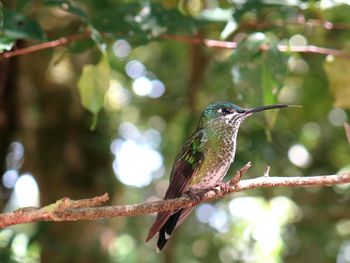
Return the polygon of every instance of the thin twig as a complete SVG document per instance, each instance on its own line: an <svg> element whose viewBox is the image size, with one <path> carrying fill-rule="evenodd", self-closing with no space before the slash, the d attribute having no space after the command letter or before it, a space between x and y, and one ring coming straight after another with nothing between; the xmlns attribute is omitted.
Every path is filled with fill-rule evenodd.
<svg viewBox="0 0 350 263"><path fill-rule="evenodd" d="M265 172L264 173L264 177L269 177L270 175L269 176L271 166L270 168L270 166L266 166Z"/></svg>
<svg viewBox="0 0 350 263"><path fill-rule="evenodd" d="M203 39L190 37L174 35L162 35L161 38L166 39L172 39L177 41L186 43L190 44L199 45L201 44L211 48L216 48L235 49L238 44L237 42L225 41L207 39ZM341 57L345 58L350 59L350 54L339 50L320 47L312 45L300 46L277 45L278 49L282 52L286 52L309 53L315 53L325 55L332 55L337 57ZM263 45L259 48L263 51L268 50L269 46L267 45Z"/></svg>
<svg viewBox="0 0 350 263"><path fill-rule="evenodd" d="M0 53L0 59L4 59L20 55L23 55L46 49L53 48L66 45L70 43L75 41L84 39L89 38L91 34L89 31L85 31L85 32L81 34L73 35L62 37L56 40L51 41L42 43L28 47L6 52ZM225 41L209 39L205 39L196 37L180 35L174 35L164 34L159 37L162 39L167 39L176 40L176 41L194 45L203 45L210 48L216 48L235 49L238 43L231 41ZM298 46L278 45L278 49L282 52L312 53L327 55L331 55L345 58L350 59L350 54L339 50L315 46L313 45L302 46ZM268 46L265 45L261 47L261 51L269 49Z"/></svg>
<svg viewBox="0 0 350 263"><path fill-rule="evenodd" d="M344 125L344 127L346 135L349 145L350 145L350 127L349 123L345 122Z"/></svg>
<svg viewBox="0 0 350 263"><path fill-rule="evenodd" d="M243 176L248 170L252 165L253 164L249 161L248 163L244 165L241 169L239 169L229 182L230 185L232 186L236 185L240 180L241 182L241 179Z"/></svg>
<svg viewBox="0 0 350 263"><path fill-rule="evenodd" d="M255 21L249 22L246 24L249 28L261 30L270 28L275 27L283 27L291 25L295 26L314 27L321 27L327 30L349 30L350 28L350 24L348 23L333 23L333 22L321 19L307 19L303 16L299 16L297 20L279 20L272 22L267 22Z"/></svg>
<svg viewBox="0 0 350 263"><path fill-rule="evenodd" d="M89 220L103 219L107 218L118 217L139 216L165 211L175 210L179 208L191 207L200 202L216 200L221 198L228 194L241 191L263 187L301 187L324 186L330 186L340 184L350 183L350 173L345 174L319 176L301 177L260 177L253 179L242 180L235 184L226 184L225 189L214 189L198 194L198 201L194 201L191 197L185 196L179 198L138 204L95 207L80 207L76 208L76 204L82 200L73 201L71 207L68 205L62 206L62 199L54 204L40 208L23 208L12 212L6 213L0 215L0 228L12 225L41 221L66 221ZM244 173L250 164L248 164L237 173ZM97 199L105 200L105 197L96 197ZM86 205L86 199L82 202ZM94 206L97 203L92 202Z"/></svg>
<svg viewBox="0 0 350 263"><path fill-rule="evenodd" d="M23 55L35 52L46 49L58 47L67 45L70 43L80 40L86 39L90 37L90 32L87 31L81 34L77 34L59 38L55 40L50 41L34 45L27 47L14 50L6 52L0 53L0 59L9 58L20 55Z"/></svg>

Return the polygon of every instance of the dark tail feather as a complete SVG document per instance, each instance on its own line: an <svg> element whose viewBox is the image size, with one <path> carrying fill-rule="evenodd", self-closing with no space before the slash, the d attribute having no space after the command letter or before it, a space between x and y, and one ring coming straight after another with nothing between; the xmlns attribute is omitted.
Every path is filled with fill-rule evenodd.
<svg viewBox="0 0 350 263"><path fill-rule="evenodd" d="M157 243L157 252L161 252L161 251L165 246L168 240L170 239L171 235L175 228L183 210L184 209L181 209L170 217L164 225L159 231L159 235Z"/></svg>
<svg viewBox="0 0 350 263"><path fill-rule="evenodd" d="M147 242L154 237L166 223L171 216L172 214L172 212L159 212L155 220L150 229L146 239L145 242Z"/></svg>

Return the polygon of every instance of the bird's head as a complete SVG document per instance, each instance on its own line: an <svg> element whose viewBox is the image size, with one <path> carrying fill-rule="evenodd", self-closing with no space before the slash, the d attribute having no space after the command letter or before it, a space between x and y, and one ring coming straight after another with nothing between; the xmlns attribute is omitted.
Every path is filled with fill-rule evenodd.
<svg viewBox="0 0 350 263"><path fill-rule="evenodd" d="M242 121L253 114L257 112L273 109L287 107L289 106L285 104L280 104L270 105L253 108L243 108L239 106L229 102L215 102L217 103L210 104L203 112L200 119L199 127L204 127L210 123L216 122L232 124L234 126L238 127Z"/></svg>

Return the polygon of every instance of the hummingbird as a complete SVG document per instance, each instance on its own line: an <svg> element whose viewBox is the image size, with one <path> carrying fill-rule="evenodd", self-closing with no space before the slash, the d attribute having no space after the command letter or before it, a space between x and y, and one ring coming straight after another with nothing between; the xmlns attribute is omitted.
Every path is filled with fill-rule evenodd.
<svg viewBox="0 0 350 263"><path fill-rule="evenodd" d="M217 102L208 106L202 113L196 130L186 141L176 158L174 162L170 176L170 182L167 190L164 199L170 199L177 198L185 194L192 196L199 192L213 188L221 183L235 157L237 134L241 123L256 112L279 108L288 107L286 104L279 104L264 106L253 108L243 108L232 103L228 102ZM158 232L157 253L163 249L170 238L173 232L189 215L193 208L183 208L172 211L159 212L154 222L149 231L146 242L152 239Z"/></svg>

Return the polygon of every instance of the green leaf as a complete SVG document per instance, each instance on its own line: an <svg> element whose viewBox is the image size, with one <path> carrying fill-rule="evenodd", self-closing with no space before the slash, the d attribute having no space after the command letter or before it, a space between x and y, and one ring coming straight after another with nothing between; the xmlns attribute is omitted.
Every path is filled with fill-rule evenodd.
<svg viewBox="0 0 350 263"><path fill-rule="evenodd" d="M279 51L277 46L277 42L269 42L269 49L263 54L262 73L262 83L263 97L263 101L265 105L277 103L277 97L281 88L282 88L287 71L287 56L283 53ZM271 129L274 127L278 113L278 109L273 111L266 111L264 115L269 129Z"/></svg>
<svg viewBox="0 0 350 263"><path fill-rule="evenodd" d="M31 0L16 0L15 10L19 12L23 12L29 8L30 10L30 5L31 5L33 1Z"/></svg>
<svg viewBox="0 0 350 263"><path fill-rule="evenodd" d="M15 44L15 40L10 38L0 36L0 52L7 51L11 50L14 44Z"/></svg>
<svg viewBox="0 0 350 263"><path fill-rule="evenodd" d="M247 12L256 12L262 8L264 4L263 1L259 0L248 0L244 2L244 4L236 6L236 11L235 11L233 16L236 21L240 21L241 17Z"/></svg>
<svg viewBox="0 0 350 263"><path fill-rule="evenodd" d="M238 88L246 98L247 101L257 105L261 104L266 105L276 103L279 92L283 85L287 72L287 66L288 56L284 53L280 52L278 48L278 42L273 36L269 36L261 33L256 33L249 36L239 43L233 55L234 69L233 71L234 81ZM278 111L266 111L265 116L268 126L271 129L274 125Z"/></svg>
<svg viewBox="0 0 350 263"><path fill-rule="evenodd" d="M88 65L84 66L82 73L78 81L78 86L81 98L82 105L89 111L94 115L94 120L92 128L96 125L97 115L102 108L104 100L105 94L109 86L110 74L110 69L107 57L105 54L97 65Z"/></svg>
<svg viewBox="0 0 350 263"><path fill-rule="evenodd" d="M262 82L263 98L263 103L264 105L275 104L277 101L277 92L274 92L274 88L275 89L277 84L274 78L273 72L271 72L267 63L266 62L262 64L262 69L261 78ZM265 111L264 114L268 129L272 129L275 123L278 113L277 109L272 111Z"/></svg>
<svg viewBox="0 0 350 263"><path fill-rule="evenodd" d="M79 41L75 41L71 43L70 44L70 45L66 47L72 52L75 53L81 53L85 51L94 47L95 46L95 42L90 38L87 39L83 39Z"/></svg>
<svg viewBox="0 0 350 263"><path fill-rule="evenodd" d="M0 2L0 29L3 28L4 23L4 19L3 8L2 2Z"/></svg>
<svg viewBox="0 0 350 263"><path fill-rule="evenodd" d="M91 40L95 43L102 53L104 53L106 48L106 44L105 44L101 35L99 31L91 24L89 16L79 7L69 0L47 0L44 2L48 5L58 6L64 10L81 18L81 20L85 22L87 25L91 34Z"/></svg>
<svg viewBox="0 0 350 263"><path fill-rule="evenodd" d="M45 40L45 35L39 24L35 21L27 17L20 13L9 10L10 9L3 8L3 15L4 17L2 31L1 33L5 36L9 38L18 39L30 39Z"/></svg>
<svg viewBox="0 0 350 263"><path fill-rule="evenodd" d="M185 16L176 9L168 9L158 4L129 3L113 9L97 10L91 18L91 24L97 31L108 33L118 37L127 35L129 40L135 40L141 42L141 43L149 41L152 37L156 37L164 33L187 32L193 33L195 29L196 20L188 16Z"/></svg>
<svg viewBox="0 0 350 263"><path fill-rule="evenodd" d="M281 20L295 19L300 11L300 7L292 1L280 1L258 0L248 0L244 1L240 1L243 3L235 3L235 12L233 13L233 17L236 22L242 22L247 17L255 18L262 17L264 18L264 21L269 21L269 19L283 19ZM270 17L267 16L266 13L273 13L274 15Z"/></svg>
<svg viewBox="0 0 350 263"><path fill-rule="evenodd" d="M343 58L328 56L324 62L324 68L329 81L329 88L334 97L334 106L337 107L350 109L350 85L349 81L350 71L350 60Z"/></svg>
<svg viewBox="0 0 350 263"><path fill-rule="evenodd" d="M48 5L53 5L58 6L65 10L66 11L79 17L84 21L88 22L88 17L86 13L79 7L75 5L72 1L68 0L47 0L44 2Z"/></svg>
<svg viewBox="0 0 350 263"><path fill-rule="evenodd" d="M102 53L104 53L106 50L106 43L104 43L103 39L99 31L94 28L95 27L90 26L91 36L92 41L95 43L101 52Z"/></svg>
<svg viewBox="0 0 350 263"><path fill-rule="evenodd" d="M253 60L257 58L261 55L261 47L266 41L266 36L262 33L255 33L250 35L245 39L240 42L239 43L234 53L233 54L233 58L234 64L245 65L249 66L250 65L254 65L255 63Z"/></svg>

